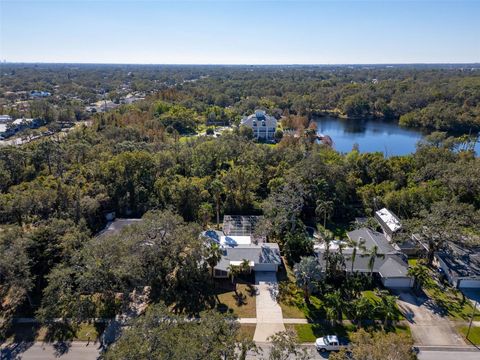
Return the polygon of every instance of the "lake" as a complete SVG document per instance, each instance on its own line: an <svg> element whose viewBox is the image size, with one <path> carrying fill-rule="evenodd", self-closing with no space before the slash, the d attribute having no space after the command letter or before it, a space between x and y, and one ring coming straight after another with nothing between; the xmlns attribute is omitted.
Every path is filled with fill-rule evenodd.
<svg viewBox="0 0 480 360"><path fill-rule="evenodd" d="M350 152L354 144L358 144L360 152L381 152L388 156L392 156L409 154L415 152L416 144L424 135L421 131L417 130L400 127L397 123L378 120L356 119L342 119L330 117L320 117L315 120L317 127L317 134L329 135L332 139L336 150L340 152ZM480 150L480 145L478 143L476 149L477 155Z"/></svg>

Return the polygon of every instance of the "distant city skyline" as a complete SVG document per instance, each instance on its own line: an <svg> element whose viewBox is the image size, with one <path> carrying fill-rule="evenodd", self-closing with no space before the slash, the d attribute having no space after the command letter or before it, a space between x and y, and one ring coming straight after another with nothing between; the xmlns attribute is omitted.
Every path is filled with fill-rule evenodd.
<svg viewBox="0 0 480 360"><path fill-rule="evenodd" d="M33 0L0 0L0 60L10 62L112 63L127 64L355 64L458 63L480 63L480 1L469 0L447 1L398 1L287 1L283 0L257 1L218 1L208 0L186 1L142 0L138 1L118 0L55 1Z"/></svg>

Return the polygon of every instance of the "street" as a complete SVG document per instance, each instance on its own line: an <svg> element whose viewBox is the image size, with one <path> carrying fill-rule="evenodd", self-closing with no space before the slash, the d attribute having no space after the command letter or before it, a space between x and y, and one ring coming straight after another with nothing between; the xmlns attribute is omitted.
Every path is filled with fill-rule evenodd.
<svg viewBox="0 0 480 360"><path fill-rule="evenodd" d="M480 352L478 351L472 352L474 351L428 351L422 350L418 356L419 360L450 360L454 359L469 360L476 360L480 359Z"/></svg>
<svg viewBox="0 0 480 360"><path fill-rule="evenodd" d="M57 358L68 360L96 360L99 354L98 343L91 342L87 347L85 342L76 342L56 344L46 344L42 342L36 342L32 344L26 343L11 344L8 348L2 347L0 359L5 360L21 359L24 360L49 360Z"/></svg>

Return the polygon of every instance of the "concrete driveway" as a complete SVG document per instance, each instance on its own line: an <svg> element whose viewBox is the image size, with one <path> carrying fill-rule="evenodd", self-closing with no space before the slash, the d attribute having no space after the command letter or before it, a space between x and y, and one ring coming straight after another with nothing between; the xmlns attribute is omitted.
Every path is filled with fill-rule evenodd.
<svg viewBox="0 0 480 360"><path fill-rule="evenodd" d="M452 345L465 345L464 340L456 331L448 318L442 316L433 302L426 298L420 298L415 296L409 292L404 292L399 294L398 306L410 324L411 331L416 345L441 345L445 346Z"/></svg>
<svg viewBox="0 0 480 360"><path fill-rule="evenodd" d="M256 299L256 311L257 323L253 341L264 342L272 335L278 332L285 330L283 319L282 311L276 299L278 292L278 281L275 272L256 272L255 274L257 294Z"/></svg>

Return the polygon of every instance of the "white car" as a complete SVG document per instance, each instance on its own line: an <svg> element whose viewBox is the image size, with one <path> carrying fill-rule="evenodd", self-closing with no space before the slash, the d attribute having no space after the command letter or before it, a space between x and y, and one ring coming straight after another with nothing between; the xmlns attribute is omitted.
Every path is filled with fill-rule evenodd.
<svg viewBox="0 0 480 360"><path fill-rule="evenodd" d="M332 351L338 351L342 348L347 346L347 344L343 342L342 343L336 335L328 335L316 339L315 344L317 351L321 352Z"/></svg>

